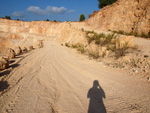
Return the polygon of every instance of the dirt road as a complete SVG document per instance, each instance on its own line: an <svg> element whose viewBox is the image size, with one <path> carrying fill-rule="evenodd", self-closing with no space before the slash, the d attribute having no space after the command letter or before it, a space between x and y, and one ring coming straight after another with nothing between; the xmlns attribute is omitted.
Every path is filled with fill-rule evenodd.
<svg viewBox="0 0 150 113"><path fill-rule="evenodd" d="M92 60L88 60L85 56L80 55L69 49L53 42L48 41L43 48L32 51L23 59L19 62L18 67L14 68L8 76L7 82L10 86L9 90L0 96L0 113L63 113L113 113L146 113L150 112L150 84L140 80L132 76L129 76L124 73L110 69L106 67L102 64L98 62Z"/></svg>

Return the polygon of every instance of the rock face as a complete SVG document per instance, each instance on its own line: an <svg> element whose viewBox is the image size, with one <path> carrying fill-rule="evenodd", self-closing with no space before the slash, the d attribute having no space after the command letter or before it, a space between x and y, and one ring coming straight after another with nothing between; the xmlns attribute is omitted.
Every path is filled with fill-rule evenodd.
<svg viewBox="0 0 150 113"><path fill-rule="evenodd" d="M0 57L0 70L1 70L5 69L9 67L9 63L8 59L4 58L5 57Z"/></svg>
<svg viewBox="0 0 150 113"><path fill-rule="evenodd" d="M103 30L114 30L118 31L120 30L130 33L128 32L133 32L150 34L150 1L148 0L118 0L117 2L109 6L107 6L103 8L98 12L94 12L87 21L88 24L93 26L97 28L99 28Z"/></svg>

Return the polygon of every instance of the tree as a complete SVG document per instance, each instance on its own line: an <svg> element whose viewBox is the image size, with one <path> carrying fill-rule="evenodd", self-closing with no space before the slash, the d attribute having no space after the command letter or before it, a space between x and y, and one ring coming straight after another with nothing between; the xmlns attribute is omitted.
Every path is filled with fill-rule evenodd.
<svg viewBox="0 0 150 113"><path fill-rule="evenodd" d="M49 21L49 19L46 19L46 21Z"/></svg>
<svg viewBox="0 0 150 113"><path fill-rule="evenodd" d="M80 17L79 21L84 21L85 19L85 18L84 14L81 14Z"/></svg>
<svg viewBox="0 0 150 113"><path fill-rule="evenodd" d="M5 19L11 19L11 17L9 16L5 16Z"/></svg>
<svg viewBox="0 0 150 113"><path fill-rule="evenodd" d="M98 7L101 8L106 7L104 6L110 5L117 1L118 0L98 0L99 2Z"/></svg>

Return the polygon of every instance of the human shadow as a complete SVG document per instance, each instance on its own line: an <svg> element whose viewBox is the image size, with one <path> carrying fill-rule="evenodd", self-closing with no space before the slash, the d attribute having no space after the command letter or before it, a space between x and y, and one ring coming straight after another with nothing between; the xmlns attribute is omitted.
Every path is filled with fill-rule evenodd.
<svg viewBox="0 0 150 113"><path fill-rule="evenodd" d="M7 81L2 81L4 80L0 81L0 92L3 91L9 87L9 85Z"/></svg>
<svg viewBox="0 0 150 113"><path fill-rule="evenodd" d="M99 84L98 80L95 80L93 83L93 87L89 89L87 96L87 98L90 98L89 104L88 113L107 113L106 109L103 102L103 98L106 98L105 93L101 86Z"/></svg>

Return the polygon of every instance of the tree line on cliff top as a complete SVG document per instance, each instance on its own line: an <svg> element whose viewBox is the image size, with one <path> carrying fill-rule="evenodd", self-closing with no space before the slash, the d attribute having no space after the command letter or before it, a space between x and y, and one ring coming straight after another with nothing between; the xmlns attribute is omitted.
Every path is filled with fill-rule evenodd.
<svg viewBox="0 0 150 113"><path fill-rule="evenodd" d="M98 7L101 8L106 7L104 6L110 5L117 1L118 0L98 0L99 2Z"/></svg>

